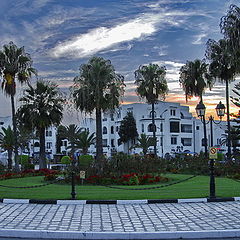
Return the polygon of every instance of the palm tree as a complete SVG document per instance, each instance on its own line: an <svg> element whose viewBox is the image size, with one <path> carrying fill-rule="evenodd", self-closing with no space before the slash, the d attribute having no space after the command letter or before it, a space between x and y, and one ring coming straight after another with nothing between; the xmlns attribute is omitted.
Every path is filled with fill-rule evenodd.
<svg viewBox="0 0 240 240"><path fill-rule="evenodd" d="M77 148L81 149L81 151L85 156L88 152L88 150L91 145L95 143L95 136L94 138L95 133L90 134L88 130L86 130L82 132L78 135L78 137L75 142L76 149Z"/></svg>
<svg viewBox="0 0 240 240"><path fill-rule="evenodd" d="M15 167L16 171L19 171L18 152L17 133L17 129L15 109L14 97L16 93L16 78L21 84L28 83L32 73L36 74L36 70L32 66L32 62L31 58L29 54L25 53L24 47L18 48L12 41L8 44L3 46L3 50L0 51L0 74L2 77L2 88L6 95L10 96L11 101L12 119L13 124L14 142L14 153Z"/></svg>
<svg viewBox="0 0 240 240"><path fill-rule="evenodd" d="M75 143L79 136L81 132L81 130L78 126L74 124L70 124L70 125L65 127L65 131L64 129L62 135L69 141L70 145L69 147L72 158L73 157L75 149L76 149Z"/></svg>
<svg viewBox="0 0 240 240"><path fill-rule="evenodd" d="M228 148L227 159L230 160L231 156L231 138L230 133L231 135L230 118L229 95L229 83L235 80L235 76L237 71L236 65L233 60L233 56L230 50L230 44L228 40L222 39L218 41L213 40L209 39L207 43L206 56L209 60L210 62L209 66L209 70L212 76L216 78L221 82L225 83L226 89L226 97L227 115L227 119L228 137L227 142Z"/></svg>
<svg viewBox="0 0 240 240"><path fill-rule="evenodd" d="M240 8L233 4L231 4L226 16L221 17L220 27L221 31L224 35L224 38L228 41L229 45L229 52L231 53L232 57L232 64L230 65L236 65L237 71L239 74L240 70Z"/></svg>
<svg viewBox="0 0 240 240"><path fill-rule="evenodd" d="M45 81L38 80L35 88L31 86L25 90L25 94L19 101L23 103L18 110L17 114L21 122L25 124L26 127L37 130L39 134L40 146L40 161L39 165L40 169L47 167L46 161L45 144L45 130L52 125L59 125L63 116L62 110L63 112L63 100L59 93L58 88L57 90L57 85L48 81L44 82Z"/></svg>
<svg viewBox="0 0 240 240"><path fill-rule="evenodd" d="M100 57L92 57L87 64L80 65L80 75L74 78L74 84L72 88L73 97L76 108L86 112L91 113L95 110L96 116L96 159L101 161L103 155L102 134L102 112L110 109L114 109L119 106L119 98L123 95L124 89L124 77L121 75L116 73L114 68L110 61L104 59Z"/></svg>
<svg viewBox="0 0 240 240"><path fill-rule="evenodd" d="M146 134L141 134L139 138L138 139L137 138L138 142L134 147L135 148L141 148L143 150L143 154L146 155L149 147L151 146L155 146L154 145L156 141L153 137L146 136Z"/></svg>
<svg viewBox="0 0 240 240"><path fill-rule="evenodd" d="M137 87L136 91L139 96L143 98L146 98L147 102L147 103L151 104L152 108L151 116L152 118L153 134L153 138L156 139L155 113L155 111L154 106L157 102L159 98L164 99L168 91L168 88L166 78L165 79L166 73L166 68L164 67L160 67L159 65L155 64L150 64L146 66L139 66L138 70L135 71L135 83ZM156 157L157 153L157 149L156 145L157 141L155 141L154 148L154 154Z"/></svg>
<svg viewBox="0 0 240 240"><path fill-rule="evenodd" d="M4 132L0 132L0 144L1 148L2 148L7 151L8 155L8 168L9 170L12 169L12 156L14 148L14 136L13 131L9 125L8 128L6 128L2 127L2 131Z"/></svg>
<svg viewBox="0 0 240 240"><path fill-rule="evenodd" d="M193 61L188 61L185 65L181 67L180 72L180 76L179 81L185 93L187 103L188 99L194 96L199 97L201 103L203 103L203 94L206 88L210 88L213 84L213 82L211 76L208 72L208 66L205 62L198 59L197 59ZM205 116L203 116L204 138L205 154L206 159L207 157L207 144L206 131L206 127Z"/></svg>

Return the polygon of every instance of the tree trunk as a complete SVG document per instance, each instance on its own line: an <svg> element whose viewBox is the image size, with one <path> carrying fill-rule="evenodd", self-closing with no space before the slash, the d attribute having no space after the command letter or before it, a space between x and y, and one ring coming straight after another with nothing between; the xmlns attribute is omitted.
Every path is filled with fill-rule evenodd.
<svg viewBox="0 0 240 240"><path fill-rule="evenodd" d="M8 156L8 170L11 170L12 168L12 156L13 150L11 149L12 150L7 150Z"/></svg>
<svg viewBox="0 0 240 240"><path fill-rule="evenodd" d="M156 103L152 102L152 124L153 130L152 128L153 132L154 146L154 156L157 156L157 148L156 144L157 145L156 137L156 133L155 118L155 104Z"/></svg>
<svg viewBox="0 0 240 240"><path fill-rule="evenodd" d="M14 97L15 96L11 95L11 100L12 116L13 129L14 139L14 155L15 167L15 171L19 172L20 171L18 157L18 150L17 133L17 128L16 117L15 110Z"/></svg>
<svg viewBox="0 0 240 240"><path fill-rule="evenodd" d="M229 99L229 84L228 80L225 80L226 84L226 98L227 114L227 125L228 133L227 142L228 146L227 157L227 161L230 161L231 159L231 134L230 130L231 132L230 125L230 114Z"/></svg>
<svg viewBox="0 0 240 240"><path fill-rule="evenodd" d="M39 162L39 169L42 169L47 168L46 157L45 141L45 128L39 128L38 131L39 129L39 133L40 147Z"/></svg>
<svg viewBox="0 0 240 240"><path fill-rule="evenodd" d="M96 108L96 157L97 161L101 161L101 160L103 156L103 151L102 134L102 120L101 109Z"/></svg>

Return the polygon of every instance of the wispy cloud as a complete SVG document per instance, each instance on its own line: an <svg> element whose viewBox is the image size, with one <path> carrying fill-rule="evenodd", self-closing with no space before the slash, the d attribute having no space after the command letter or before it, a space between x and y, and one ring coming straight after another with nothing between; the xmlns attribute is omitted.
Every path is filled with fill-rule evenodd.
<svg viewBox="0 0 240 240"><path fill-rule="evenodd" d="M166 11L162 9L160 12L148 13L142 14L135 18L119 24L112 27L99 27L91 30L87 33L72 37L71 39L65 41L58 44L53 48L51 52L51 56L56 58L63 57L81 58L86 57L111 48L118 46L118 44L135 40L143 40L147 37L152 35L158 31L168 26L177 26L183 22L184 18L194 15L199 14L201 15L202 13L183 11ZM164 49L160 49L160 55L165 54Z"/></svg>

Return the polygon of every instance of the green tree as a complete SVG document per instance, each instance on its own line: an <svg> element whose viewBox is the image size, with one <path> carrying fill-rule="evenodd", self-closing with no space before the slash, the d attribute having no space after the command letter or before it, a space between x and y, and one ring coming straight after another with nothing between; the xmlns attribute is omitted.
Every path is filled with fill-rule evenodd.
<svg viewBox="0 0 240 240"><path fill-rule="evenodd" d="M57 153L61 153L62 139L63 141L66 137L65 136L66 127L62 125L60 125L59 127L58 125L56 136L56 151Z"/></svg>
<svg viewBox="0 0 240 240"><path fill-rule="evenodd" d="M228 142L228 151L227 156L229 161L231 157L231 136L230 117L229 94L229 86L230 82L234 81L237 72L236 65L233 60L233 56L230 50L230 45L229 41L224 39L220 39L219 41L214 41L216 40L209 39L207 43L206 57L207 57L210 62L209 67L209 71L211 75L220 81L220 82L225 83L226 93L227 118L228 136L227 140Z"/></svg>
<svg viewBox="0 0 240 240"><path fill-rule="evenodd" d="M135 71L135 83L137 87L136 91L139 96L143 98L146 98L147 102L147 103L151 104L152 108L151 115L152 119L153 133L153 138L156 139L156 135L155 114L155 104L160 99L158 98L164 99L168 91L168 88L166 78L166 68L162 66L162 67L156 64L150 64L146 66L139 66L138 70ZM154 147L154 151L155 157L157 154L157 149L156 145L157 141L155 141Z"/></svg>
<svg viewBox="0 0 240 240"><path fill-rule="evenodd" d="M75 142L76 148L82 149L81 150L82 154L84 155L88 154L88 149L89 149L91 145L95 143L95 136L94 138L95 133L90 134L88 130L84 130L86 131L82 131L78 136L78 137Z"/></svg>
<svg viewBox="0 0 240 240"><path fill-rule="evenodd" d="M153 137L146 136L146 134L141 134L139 138L138 139L137 138L138 142L134 147L135 148L141 148L143 150L143 154L146 155L149 147L151 146L155 146L154 145L156 141Z"/></svg>
<svg viewBox="0 0 240 240"><path fill-rule="evenodd" d="M14 138L14 153L15 167L16 171L19 171L18 152L17 129L16 117L15 108L14 97L16 93L16 80L18 80L21 84L28 83L32 73L36 74L36 70L32 66L32 62L31 58L29 54L25 53L24 47L18 48L12 41L8 44L3 46L3 50L0 51L0 74L2 77L2 88L6 95L10 96L11 102L12 118Z"/></svg>
<svg viewBox="0 0 240 240"><path fill-rule="evenodd" d="M13 131L9 125L8 128L6 128L2 127L2 132L0 132L0 144L1 148L2 148L7 151L8 157L8 168L9 170L12 169L12 156L14 148L14 135Z"/></svg>
<svg viewBox="0 0 240 240"><path fill-rule="evenodd" d="M73 96L76 108L86 112L91 113L95 110L96 116L96 159L100 161L103 155L102 134L102 112L111 109L113 109L119 106L119 98L123 95L124 89L124 77L121 75L116 73L114 68L110 61L104 59L100 57L92 57L87 64L80 65L80 75L74 78L74 84L72 88Z"/></svg>
<svg viewBox="0 0 240 240"><path fill-rule="evenodd" d="M231 141L233 149L233 154L236 158L236 155L239 161L240 159L240 121L240 110L237 114L233 114L231 115L235 118L231 120L234 124L231 128ZM240 83L236 84L234 89L232 90L235 96L231 96L231 102L239 108L240 108Z"/></svg>
<svg viewBox="0 0 240 240"><path fill-rule="evenodd" d="M75 144L76 146L76 141L78 138L81 132L81 130L78 126L74 124L70 124L70 125L65 127L65 130L63 130L63 136L69 141L70 145L68 148L69 150L70 148L70 153L73 158L73 156L76 148Z"/></svg>
<svg viewBox="0 0 240 240"><path fill-rule="evenodd" d="M64 101L59 92L56 84L46 81L38 80L35 89L33 86L29 86L25 91L24 96L19 100L22 104L18 110L18 116L21 122L25 124L26 127L37 130L39 134L40 148L40 161L39 165L40 169L47 167L46 161L45 136L45 132L47 128L53 125L57 125L61 122L63 115L62 110L63 112L63 101Z"/></svg>
<svg viewBox="0 0 240 240"><path fill-rule="evenodd" d="M185 93L186 98L186 102L192 97L194 96L199 97L200 102L203 103L203 95L205 91L205 89L209 88L211 89L213 82L211 75L208 72L208 64L201 60L197 59L193 61L187 61L186 64L181 67L180 71L180 75L179 82L183 89ZM203 116L204 138L205 153L205 157L207 157L207 150L206 127L205 116Z"/></svg>
<svg viewBox="0 0 240 240"><path fill-rule="evenodd" d="M119 139L120 143L127 143L128 145L128 154L129 152L129 147L130 147L129 143L131 140L135 140L138 135L135 118L134 117L132 112L127 112L127 114L123 119L121 122L120 127L118 133L120 138Z"/></svg>

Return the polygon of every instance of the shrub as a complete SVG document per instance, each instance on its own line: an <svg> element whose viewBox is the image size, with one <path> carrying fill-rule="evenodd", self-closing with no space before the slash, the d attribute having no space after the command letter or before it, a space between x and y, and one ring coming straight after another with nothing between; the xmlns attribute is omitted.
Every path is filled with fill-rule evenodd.
<svg viewBox="0 0 240 240"><path fill-rule="evenodd" d="M56 174L47 174L44 176L44 180L47 181L51 181L56 180L57 177Z"/></svg>
<svg viewBox="0 0 240 240"><path fill-rule="evenodd" d="M63 156L61 159L61 163L67 165L69 165L71 162L71 160L69 156Z"/></svg>
<svg viewBox="0 0 240 240"><path fill-rule="evenodd" d="M80 156L79 157L79 165L81 169L86 169L92 164L94 160L93 156L89 155L82 155Z"/></svg>

